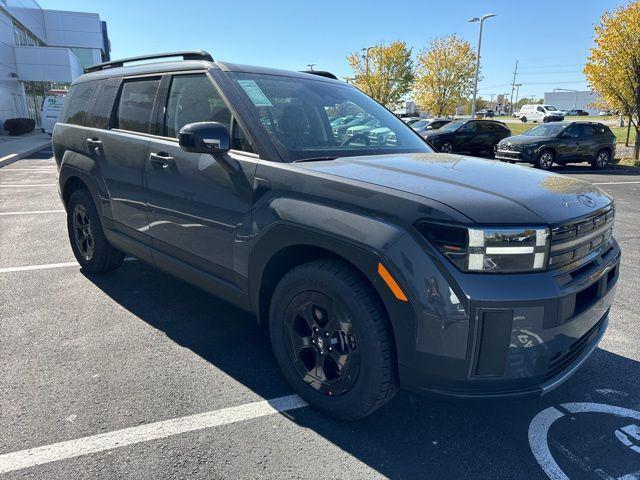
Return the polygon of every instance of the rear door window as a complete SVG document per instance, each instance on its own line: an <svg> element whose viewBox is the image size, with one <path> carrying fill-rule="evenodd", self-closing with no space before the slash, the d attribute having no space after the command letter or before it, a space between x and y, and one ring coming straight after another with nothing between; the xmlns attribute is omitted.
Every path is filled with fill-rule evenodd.
<svg viewBox="0 0 640 480"><path fill-rule="evenodd" d="M114 127L119 129L143 133L150 133L151 117L156 94L160 83L160 78L145 79L125 80L122 87Z"/></svg>
<svg viewBox="0 0 640 480"><path fill-rule="evenodd" d="M86 122L86 126L95 128L104 129L109 128L109 124L120 81L120 78L111 78L100 81L97 87L95 97L90 112L87 117Z"/></svg>
<svg viewBox="0 0 640 480"><path fill-rule="evenodd" d="M59 120L62 123L68 123L78 125L84 125L85 120L96 88L96 82L87 82L78 84L71 87L64 104Z"/></svg>

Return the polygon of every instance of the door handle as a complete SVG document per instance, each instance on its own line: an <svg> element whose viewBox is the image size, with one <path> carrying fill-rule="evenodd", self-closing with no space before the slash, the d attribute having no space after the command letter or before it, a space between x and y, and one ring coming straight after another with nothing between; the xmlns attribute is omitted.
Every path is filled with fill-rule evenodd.
<svg viewBox="0 0 640 480"><path fill-rule="evenodd" d="M174 158L164 152L160 152L156 153L151 153L149 157L151 163L155 166L165 169L173 165L174 163Z"/></svg>
<svg viewBox="0 0 640 480"><path fill-rule="evenodd" d="M102 142L97 138L88 138L87 140L86 138L86 143L90 150L92 150L95 155L99 155L99 151L102 145Z"/></svg>

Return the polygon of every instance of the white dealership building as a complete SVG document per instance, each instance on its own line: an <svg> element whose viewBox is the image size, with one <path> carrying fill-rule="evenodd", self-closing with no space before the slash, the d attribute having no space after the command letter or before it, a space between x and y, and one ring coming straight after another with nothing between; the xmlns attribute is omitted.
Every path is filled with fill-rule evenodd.
<svg viewBox="0 0 640 480"><path fill-rule="evenodd" d="M100 20L99 14L51 10L43 9L35 0L0 0L0 131L5 119L17 117L31 117L40 125L40 111L43 99L49 90L67 88L71 81L82 74L84 67L109 59L109 41L105 22Z"/></svg>

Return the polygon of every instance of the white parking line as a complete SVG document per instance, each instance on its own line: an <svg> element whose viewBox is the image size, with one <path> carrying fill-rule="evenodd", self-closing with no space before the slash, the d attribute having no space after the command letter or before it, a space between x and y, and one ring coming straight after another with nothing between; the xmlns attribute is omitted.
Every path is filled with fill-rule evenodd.
<svg viewBox="0 0 640 480"><path fill-rule="evenodd" d="M0 212L0 216L19 215L40 214L59 213L63 213L67 212L63 209L59 209L61 210L48 210L30 211L26 211L4 212Z"/></svg>
<svg viewBox="0 0 640 480"><path fill-rule="evenodd" d="M8 168L10 167L0 169L0 173L14 172L17 171L40 172L53 172L53 173L57 172L57 168L55 166L51 167L45 167L23 168Z"/></svg>
<svg viewBox="0 0 640 480"><path fill-rule="evenodd" d="M605 182L593 183L593 185L611 185L630 184L640 184L640 181L628 181L624 182Z"/></svg>
<svg viewBox="0 0 640 480"><path fill-rule="evenodd" d="M274 414L308 406L297 394L268 400L260 401L246 404L153 423L114 431L10 453L0 456L0 474L61 460L104 451L116 448L163 438L189 432L220 426Z"/></svg>
<svg viewBox="0 0 640 480"><path fill-rule="evenodd" d="M78 266L79 264L75 262L69 262L49 264L34 265L11 267L0 268L0 273L7 273L27 271L48 269L63 268L67 267ZM125 257L124 262L135 261L138 259L131 257Z"/></svg>
<svg viewBox="0 0 640 480"><path fill-rule="evenodd" d="M16 187L20 188L29 187L44 187L57 186L57 183L53 183L49 184L0 184L0 188L5 187Z"/></svg>

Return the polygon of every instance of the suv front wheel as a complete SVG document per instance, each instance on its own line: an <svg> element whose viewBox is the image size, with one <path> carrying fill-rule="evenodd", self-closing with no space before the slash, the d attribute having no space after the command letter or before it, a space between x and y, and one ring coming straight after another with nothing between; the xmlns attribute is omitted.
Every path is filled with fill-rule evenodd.
<svg viewBox="0 0 640 480"><path fill-rule="evenodd" d="M393 340L385 311L374 291L353 267L336 260L322 259L303 264L289 271L278 284L272 297L270 309L270 332L273 349L279 365L292 388L307 402L330 416L343 420L353 420L365 417L389 401L398 390Z"/></svg>
<svg viewBox="0 0 640 480"><path fill-rule="evenodd" d="M96 208L90 194L87 190L82 189L74 192L67 203L67 223L69 238L74 255L81 267L89 272L98 273L111 271L119 267L123 262L124 254L111 246L104 235Z"/></svg>
<svg viewBox="0 0 640 480"><path fill-rule="evenodd" d="M547 149L540 152L534 164L534 166L543 170L548 170L552 167L555 160L555 156L552 150Z"/></svg>

